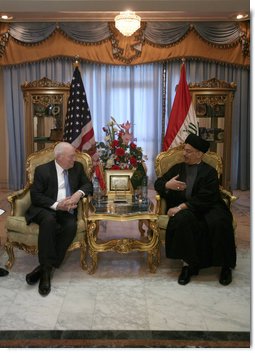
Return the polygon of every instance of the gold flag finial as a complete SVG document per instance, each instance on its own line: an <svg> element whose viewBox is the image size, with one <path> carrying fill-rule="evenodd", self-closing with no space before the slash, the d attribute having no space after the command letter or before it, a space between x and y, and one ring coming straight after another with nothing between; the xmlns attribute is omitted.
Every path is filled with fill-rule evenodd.
<svg viewBox="0 0 255 353"><path fill-rule="evenodd" d="M74 68L79 67L79 55L76 55L75 58L75 62L74 60L73 66Z"/></svg>

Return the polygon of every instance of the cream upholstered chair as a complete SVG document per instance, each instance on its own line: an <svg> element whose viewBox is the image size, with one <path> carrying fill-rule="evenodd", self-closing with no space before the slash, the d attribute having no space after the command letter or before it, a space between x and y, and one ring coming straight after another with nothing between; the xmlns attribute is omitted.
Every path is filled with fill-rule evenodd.
<svg viewBox="0 0 255 353"><path fill-rule="evenodd" d="M53 151L55 145L51 145L50 147L39 151L32 154L28 157L26 165L27 181L25 188L15 192L7 197L11 205L11 214L7 218L6 224L7 238L5 245L5 249L8 255L8 260L5 266L10 269L13 265L15 260L14 251L14 247L23 250L28 253L34 255L38 253L38 242L39 226L34 223L27 225L25 218L25 213L31 203L30 192L30 187L33 181L35 168L39 165L46 163L54 159L54 155ZM86 254L86 244L85 240L86 230L86 221L84 209L87 202L86 198L82 198L78 205L78 225L76 235L72 243L69 247L68 251L80 248L80 261L82 269L86 269L86 262L85 258ZM86 174L91 181L92 175L92 159L88 154L76 151L76 160L82 163Z"/></svg>
<svg viewBox="0 0 255 353"><path fill-rule="evenodd" d="M155 160L155 171L157 177L160 177L165 173L173 166L184 161L183 152L184 144L177 147L172 148L158 154ZM165 233L167 226L169 218L167 214L166 203L164 199L159 197L159 195L156 195L159 203L159 220L160 238L163 244L164 243L165 237ZM218 174L219 179L223 169L223 165L221 157L217 153L213 152L208 152L203 155L203 161L215 168ZM220 185L220 189L223 199L230 208L233 201L234 202L237 198L230 192L226 190ZM236 226L234 220L234 227Z"/></svg>

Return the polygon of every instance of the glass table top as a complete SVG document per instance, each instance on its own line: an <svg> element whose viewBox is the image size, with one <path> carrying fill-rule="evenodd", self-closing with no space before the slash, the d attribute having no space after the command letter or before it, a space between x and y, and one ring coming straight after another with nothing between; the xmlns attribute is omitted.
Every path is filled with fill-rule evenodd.
<svg viewBox="0 0 255 353"><path fill-rule="evenodd" d="M139 200L139 201L120 200L116 201L112 200L108 200L107 198L102 198L99 202L94 200L93 198L92 203L92 204L94 208L94 213L97 214L114 214L118 215L146 213L152 213L154 207L152 201L149 199L143 201Z"/></svg>

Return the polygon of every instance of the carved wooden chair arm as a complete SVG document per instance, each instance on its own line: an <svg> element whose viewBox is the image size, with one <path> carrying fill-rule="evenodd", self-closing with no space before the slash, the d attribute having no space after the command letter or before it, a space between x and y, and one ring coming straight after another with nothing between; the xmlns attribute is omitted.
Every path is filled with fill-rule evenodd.
<svg viewBox="0 0 255 353"><path fill-rule="evenodd" d="M220 187L220 192L223 199L225 201L229 208L230 208L232 203L236 201L239 198L235 196L231 193L231 192L225 189L221 186Z"/></svg>
<svg viewBox="0 0 255 353"><path fill-rule="evenodd" d="M30 205L31 204L30 193L30 189L29 187L25 187L25 188L14 192L6 197L11 206L11 216L24 216L26 211Z"/></svg>

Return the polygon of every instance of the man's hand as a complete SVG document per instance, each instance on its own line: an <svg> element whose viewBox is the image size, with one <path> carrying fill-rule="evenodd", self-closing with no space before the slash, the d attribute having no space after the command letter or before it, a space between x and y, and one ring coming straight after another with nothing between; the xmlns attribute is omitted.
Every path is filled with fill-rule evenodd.
<svg viewBox="0 0 255 353"><path fill-rule="evenodd" d="M179 174L178 174L167 182L166 181L165 188L167 189L179 191L182 191L186 189L186 183L181 181L177 180L179 178Z"/></svg>
<svg viewBox="0 0 255 353"><path fill-rule="evenodd" d="M76 204L77 205L81 197L83 196L81 192L79 191L75 192L71 197L70 200L70 204L74 204L74 205Z"/></svg>
<svg viewBox="0 0 255 353"><path fill-rule="evenodd" d="M75 203L72 201L72 197L68 197L64 199L59 202L58 201L57 210L66 211L68 212L69 211L72 209L78 208L77 207L77 203L79 202Z"/></svg>

